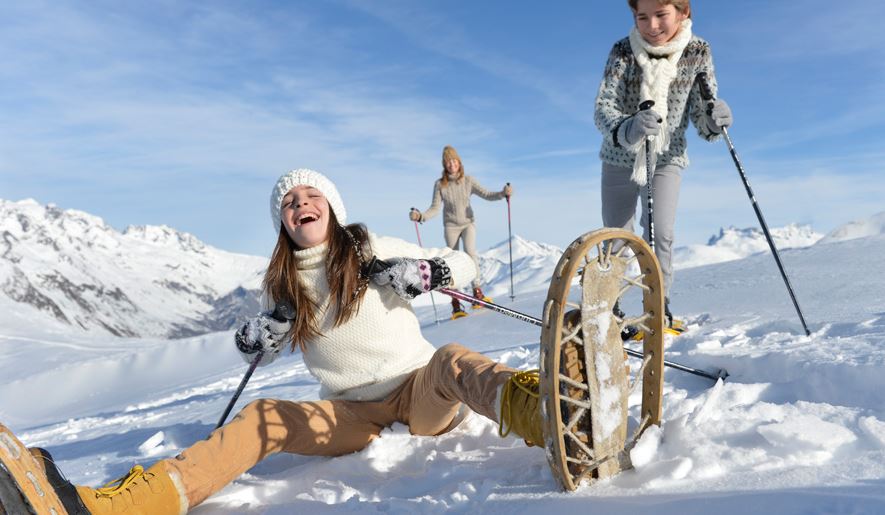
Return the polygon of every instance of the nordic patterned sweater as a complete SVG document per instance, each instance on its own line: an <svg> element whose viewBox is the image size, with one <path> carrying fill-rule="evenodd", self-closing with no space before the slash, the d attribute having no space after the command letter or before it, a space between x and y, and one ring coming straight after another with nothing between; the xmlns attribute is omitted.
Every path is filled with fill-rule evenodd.
<svg viewBox="0 0 885 515"><path fill-rule="evenodd" d="M305 343L303 359L309 371L321 383L320 397L324 399L340 399L362 401L381 400L399 386L409 373L427 364L436 348L422 336L418 322L409 302L398 296L390 286L368 285L357 315L340 326L334 328L334 310L330 310L329 289L325 273L327 244L294 252L299 272L299 277L310 296L319 301L318 326L321 335ZM449 249L425 249L402 240L370 234L369 241L373 254L380 259L403 257L423 259L442 257L450 268L454 287L470 284L476 270L472 259L465 253Z"/></svg>
<svg viewBox="0 0 885 515"><path fill-rule="evenodd" d="M604 162L613 165L632 169L636 153L623 141L624 133L622 123L638 111L638 106L644 99L640 98L642 71L635 59L627 37L614 44L608 59L595 103L595 124L604 136L599 158ZM702 71L706 72L714 94L717 88L709 43L693 35L677 64L677 75L670 86L668 97L668 114L667 119L671 132L669 149L657 157L657 166L674 165L684 169L689 163L685 133L690 117L701 138L712 142L718 138L718 134L710 130L706 122L705 106L695 82L696 74Z"/></svg>
<svg viewBox="0 0 885 515"><path fill-rule="evenodd" d="M474 214L469 201L471 194L475 194L486 200L499 200L505 197L503 192L490 192L479 184L473 177L465 174L456 181L449 180L446 186L442 186L442 179L438 179L434 184L433 197L431 206L421 214L420 222L424 222L436 216L442 203L444 209L443 214L443 221L445 226L463 226L474 222Z"/></svg>

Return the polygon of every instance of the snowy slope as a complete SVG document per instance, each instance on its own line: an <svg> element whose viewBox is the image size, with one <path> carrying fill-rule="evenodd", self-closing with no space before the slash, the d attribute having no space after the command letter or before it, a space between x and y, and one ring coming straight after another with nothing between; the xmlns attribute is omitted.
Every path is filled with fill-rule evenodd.
<svg viewBox="0 0 885 515"><path fill-rule="evenodd" d="M674 309L688 321L688 333L669 343L666 359L712 371L725 367L731 376L716 386L706 379L667 369L662 428L648 432L633 454L635 469L569 494L558 492L541 451L513 438L500 439L495 425L475 415L451 433L437 438L409 436L406 428L397 424L362 452L333 459L280 455L264 461L192 512L199 514L383 513L634 513L647 510L660 514L705 513L744 515L748 513L884 513L885 505L885 266L879 257L885 253L885 235L880 234L781 252L813 334L803 334L772 258L764 253L733 261L681 270L672 291ZM73 337L38 327L14 327L0 318L0 376L6 379L0 393L0 417L30 444L48 446L72 481L97 485L125 473L134 462L147 464L203 438L212 429L246 368L233 349L230 331L177 340L102 338L86 334ZM537 367L539 330L534 326L482 309L464 319L435 324L430 306L417 308L427 337L437 345L456 340L517 368ZM257 371L237 405L259 397L314 399L319 389L297 354ZM510 308L538 317L547 292L536 290L518 293L512 304L503 292L496 301ZM522 272L550 276L552 271L526 266Z"/></svg>
<svg viewBox="0 0 885 515"><path fill-rule="evenodd" d="M152 336L171 337L188 336L231 327L235 320L242 318L241 309L250 315L257 311L255 296L267 260L259 257L234 254L207 246L193 236L165 226L128 227L122 234L94 216L77 210L63 210L53 205L43 206L32 200L13 202L0 200L0 300L14 301L21 321L39 320L65 331L92 332L122 336Z"/></svg>
<svg viewBox="0 0 885 515"><path fill-rule="evenodd" d="M720 229L719 234L711 237L706 245L690 245L675 248L673 252L673 264L676 269L681 269L697 266L740 259L756 253L769 253L770 249L764 234L760 228L743 228L730 227ZM812 230L810 226L791 224L781 228L771 228L770 232L775 245L779 252L783 249L805 247L812 245L822 238L822 235Z"/></svg>

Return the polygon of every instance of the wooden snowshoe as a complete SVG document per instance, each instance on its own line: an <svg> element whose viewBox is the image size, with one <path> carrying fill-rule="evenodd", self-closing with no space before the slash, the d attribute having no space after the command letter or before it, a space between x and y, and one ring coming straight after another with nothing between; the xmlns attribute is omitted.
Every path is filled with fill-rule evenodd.
<svg viewBox="0 0 885 515"><path fill-rule="evenodd" d="M630 466L629 451L647 427L661 422L663 371L664 300L660 267L650 247L635 234L619 229L603 229L582 235L566 249L555 270L544 307L540 359L540 392L546 454L554 476L564 490L574 490L579 484L609 477ZM644 358L640 367L628 367L621 337L622 329L633 325L644 332ZM628 440L628 397L640 382L642 386L641 407ZM617 300L624 316L617 316L611 311ZM581 288L573 288L573 282L578 276Z"/></svg>
<svg viewBox="0 0 885 515"><path fill-rule="evenodd" d="M29 449L5 426L0 423L0 514L17 515L35 514L42 515L88 515L72 485L63 479L51 463L51 459L46 452L39 449Z"/></svg>

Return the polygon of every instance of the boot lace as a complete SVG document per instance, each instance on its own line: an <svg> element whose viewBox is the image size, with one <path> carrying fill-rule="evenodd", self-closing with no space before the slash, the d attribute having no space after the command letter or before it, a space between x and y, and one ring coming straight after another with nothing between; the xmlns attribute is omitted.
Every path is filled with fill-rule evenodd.
<svg viewBox="0 0 885 515"><path fill-rule="evenodd" d="M97 496L108 497L112 497L125 490L135 481L144 476L144 471L143 467L139 465L135 465L129 472L128 474L121 477L108 483L103 487L95 490Z"/></svg>

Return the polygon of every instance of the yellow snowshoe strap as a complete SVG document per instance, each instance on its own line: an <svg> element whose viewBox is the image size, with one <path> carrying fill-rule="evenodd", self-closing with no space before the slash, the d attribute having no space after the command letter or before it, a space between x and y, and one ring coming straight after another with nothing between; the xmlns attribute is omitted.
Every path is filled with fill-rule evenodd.
<svg viewBox="0 0 885 515"><path fill-rule="evenodd" d="M143 466L135 465L128 474L122 477L108 483L103 487L95 490L96 494L106 497L111 497L125 490L133 482L143 476L144 472Z"/></svg>

